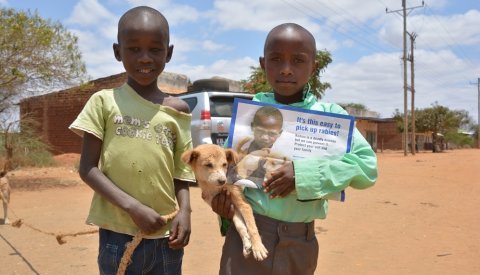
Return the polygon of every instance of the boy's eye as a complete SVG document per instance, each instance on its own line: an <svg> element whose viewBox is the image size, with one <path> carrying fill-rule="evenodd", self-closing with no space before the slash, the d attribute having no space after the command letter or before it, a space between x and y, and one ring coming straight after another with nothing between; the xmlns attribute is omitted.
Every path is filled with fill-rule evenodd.
<svg viewBox="0 0 480 275"><path fill-rule="evenodd" d="M136 47L132 47L128 48L128 49L133 52L137 52L140 51L140 48Z"/></svg>
<svg viewBox="0 0 480 275"><path fill-rule="evenodd" d="M306 62L301 58L295 58L294 61L296 63L301 63Z"/></svg>
<svg viewBox="0 0 480 275"><path fill-rule="evenodd" d="M162 52L162 49L160 48L154 48L150 50L155 53Z"/></svg>

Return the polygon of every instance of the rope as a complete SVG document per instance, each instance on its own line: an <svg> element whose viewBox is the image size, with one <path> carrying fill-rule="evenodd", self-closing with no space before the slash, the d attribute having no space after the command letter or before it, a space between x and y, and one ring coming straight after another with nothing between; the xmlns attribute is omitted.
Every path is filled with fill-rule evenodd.
<svg viewBox="0 0 480 275"><path fill-rule="evenodd" d="M19 228L23 225L33 230L41 233L46 235L55 236L58 244L62 245L67 242L62 238L69 236L74 237L81 235L92 234L98 232L98 229L73 233L55 233L42 230L24 222L22 219L18 219L10 225L16 228ZM117 275L124 275L128 265L131 263L131 257L134 251L139 244L146 235L140 231L133 237L132 241L127 243L125 251L121 259L117 273ZM172 220L177 214L179 210L175 210L175 211L169 214L161 216L167 223ZM18 217L13 211L11 211L14 215Z"/></svg>
<svg viewBox="0 0 480 275"><path fill-rule="evenodd" d="M142 240L144 236L146 236L147 235L140 231L136 233L137 234L133 237L132 241L127 243L125 251L121 259L118 270L117 271L117 275L124 275L128 265L131 263L131 257L133 253L136 248L140 243ZM167 222L168 222L174 218L178 212L178 210L175 210L175 211L169 214L162 216L166 221Z"/></svg>
<svg viewBox="0 0 480 275"><path fill-rule="evenodd" d="M48 235L55 236L58 243L58 244L62 245L66 243L66 242L63 238L68 236L73 237L80 236L78 235L83 235L92 234L98 232L98 229L91 230L78 232L74 233L58 233L48 232L37 228L29 224L24 222L22 219L18 219L11 224L11 226L18 228L19 228L23 225L35 231Z"/></svg>

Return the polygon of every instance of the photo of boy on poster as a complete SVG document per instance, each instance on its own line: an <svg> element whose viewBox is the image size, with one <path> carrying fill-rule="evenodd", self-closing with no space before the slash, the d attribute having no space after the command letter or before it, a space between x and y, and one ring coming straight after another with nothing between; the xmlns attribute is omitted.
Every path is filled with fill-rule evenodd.
<svg viewBox="0 0 480 275"><path fill-rule="evenodd" d="M239 155L241 166L249 166L248 179L254 182L256 186L260 189L266 173L266 159L276 158L290 160L305 158L321 158L325 157L334 158L339 158L350 150L355 119L351 116L296 108L291 106L271 104L241 99L235 99L233 106L232 116L227 147L235 149ZM344 200L344 192L332 199Z"/></svg>

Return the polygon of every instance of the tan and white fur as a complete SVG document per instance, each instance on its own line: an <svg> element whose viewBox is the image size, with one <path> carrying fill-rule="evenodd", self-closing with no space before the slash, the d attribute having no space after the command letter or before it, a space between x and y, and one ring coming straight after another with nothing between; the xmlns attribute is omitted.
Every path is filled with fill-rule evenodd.
<svg viewBox="0 0 480 275"><path fill-rule="evenodd" d="M235 213L233 218L233 222L243 242L243 256L248 257L251 253L255 259L259 261L266 259L268 255L268 251L264 246L259 235L253 214L253 210L244 197L242 187L227 183L227 176L226 176L228 165L236 165L238 157L235 151L231 149L225 149L217 145L208 144L204 144L183 153L181 160L191 166L197 180L198 184L202 191L202 198L211 206L212 199L223 190L228 190L231 195L232 202L235 207Z"/></svg>
<svg viewBox="0 0 480 275"><path fill-rule="evenodd" d="M266 171L264 180L269 180L272 176L272 172L279 168L284 164L289 161L287 157L279 153L271 151L271 149L267 148L262 148L264 149L254 151L244 155L242 159L238 162L237 167L237 174L242 178L248 178L258 167L260 162L264 161L263 165Z"/></svg>
<svg viewBox="0 0 480 275"><path fill-rule="evenodd" d="M1 171L0 174L0 197L2 201L4 214L3 224L9 224L8 215L8 208L10 200L10 194L11 190L7 174L5 171Z"/></svg>

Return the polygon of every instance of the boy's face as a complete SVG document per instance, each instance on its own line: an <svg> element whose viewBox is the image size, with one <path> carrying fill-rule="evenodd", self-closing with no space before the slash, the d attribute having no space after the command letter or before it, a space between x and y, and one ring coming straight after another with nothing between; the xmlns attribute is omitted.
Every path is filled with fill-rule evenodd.
<svg viewBox="0 0 480 275"><path fill-rule="evenodd" d="M287 28L272 32L266 42L264 53L264 57L260 57L260 64L266 75L267 80L274 90L275 93L283 97L290 97L299 94L300 98L303 94L303 89L305 85L314 72L316 67L315 54L315 46L314 42L307 33L291 28Z"/></svg>
<svg viewBox="0 0 480 275"><path fill-rule="evenodd" d="M266 116L258 118L258 124L252 125L252 129L254 136L254 140L260 148L270 148L280 135L282 132L281 123L273 116Z"/></svg>
<svg viewBox="0 0 480 275"><path fill-rule="evenodd" d="M150 85L155 82L156 85L157 78L165 68L165 64L169 62L173 51L173 46L168 45L169 38L166 25L160 20L148 14L143 14L134 20L130 20L122 25L119 31L119 43L113 45L115 56L118 61L122 61L124 67L128 75L128 83L136 89Z"/></svg>

